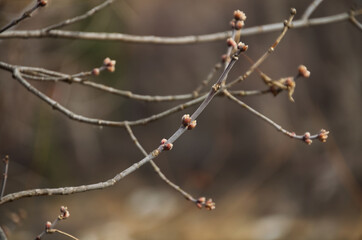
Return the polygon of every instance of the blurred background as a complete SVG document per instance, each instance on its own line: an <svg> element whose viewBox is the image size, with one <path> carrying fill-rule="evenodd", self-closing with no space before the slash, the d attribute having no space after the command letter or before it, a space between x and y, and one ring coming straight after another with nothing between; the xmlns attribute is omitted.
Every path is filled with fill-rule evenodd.
<svg viewBox="0 0 362 240"><path fill-rule="evenodd" d="M317 133L322 127L331 131L328 141L323 144L316 140L311 146L287 137L226 98L216 97L199 118L197 129L184 135L176 142L173 150L162 155L155 160L167 177L194 196L212 197L216 204L215 211L200 210L163 182L148 164L109 189L67 196L38 197L20 200L0 206L0 224L9 235L9 239L32 239L42 231L46 221L56 219L61 205L68 206L72 217L58 224L57 228L86 240L109 239L247 239L362 239L362 148L362 54L362 33L355 26L347 21L308 28L290 30L276 50L259 69L274 79L296 75L299 64L305 64L311 72L311 78L298 81L294 95L295 103L290 102L285 91L276 97L271 95L244 97L243 101L289 130L301 134L307 131ZM122 128L97 127L73 121L51 108L29 92L11 77L9 72L0 69L0 156L10 155L9 175L6 193L35 188L71 186L94 183L108 179L141 159L142 155ZM204 80L226 49L224 41L176 46L100 41L57 39L0 39L0 60L12 64L39 67L71 74L92 69L101 65L104 58L109 57L117 61L115 73L104 73L90 80L117 88L147 95L164 95L190 93ZM65 28L69 30L128 33L138 35L177 36L205 34L229 30L229 25L234 9L242 10L247 14L246 27L281 22L288 17L290 7L296 7L298 20L312 0L222 0L179 1L173 0L116 0L113 4L90 18ZM138 102L75 84L32 82L36 87L74 112L90 117L114 120L134 120L158 113L182 102L154 103ZM83 13L102 1L50 1L48 6L14 28L18 30L38 29ZM162 138L170 136L179 126L180 117L185 113L193 113L194 107L149 124L133 128L135 135L147 151L154 149ZM274 32L242 37L242 41L249 45L248 55L256 61L275 40L279 33ZM0 26L4 26L32 5L34 1L16 0L0 0ZM362 5L360 0L330 0L322 3L311 17L320 17L345 12ZM266 88L257 73L232 89L238 90L252 90ZM230 73L229 81L240 75L251 65L242 57ZM43 239L67 239L54 234Z"/></svg>

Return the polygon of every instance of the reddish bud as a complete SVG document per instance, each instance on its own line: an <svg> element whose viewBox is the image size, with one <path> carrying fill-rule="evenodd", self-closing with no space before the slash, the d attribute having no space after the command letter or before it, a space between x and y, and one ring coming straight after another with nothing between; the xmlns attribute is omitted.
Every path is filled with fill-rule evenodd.
<svg viewBox="0 0 362 240"><path fill-rule="evenodd" d="M239 49L243 52L244 52L248 49L248 45L246 45L242 42L239 42L238 45L238 49Z"/></svg>
<svg viewBox="0 0 362 240"><path fill-rule="evenodd" d="M97 76L100 74L100 69L98 68L94 68L92 71L92 75Z"/></svg>
<svg viewBox="0 0 362 240"><path fill-rule="evenodd" d="M236 48L237 46L236 42L233 40L235 39L229 38L227 40L227 45L230 47Z"/></svg>
<svg viewBox="0 0 362 240"><path fill-rule="evenodd" d="M244 21L246 20L246 16L244 12L239 10L235 10L237 11L234 11L234 16L235 20L240 20Z"/></svg>
<svg viewBox="0 0 362 240"><path fill-rule="evenodd" d="M183 114L182 121L182 125L186 127L187 126L191 123L191 118L189 114L185 114L184 116Z"/></svg>
<svg viewBox="0 0 362 240"><path fill-rule="evenodd" d="M167 150L171 150L173 148L173 144L171 143L167 143L163 145L163 149L167 151Z"/></svg>
<svg viewBox="0 0 362 240"><path fill-rule="evenodd" d="M70 217L70 214L67 207L63 206L61 206L60 210L61 214L60 217L61 219L65 219Z"/></svg>
<svg viewBox="0 0 362 240"><path fill-rule="evenodd" d="M107 70L110 72L114 72L115 70L115 66L113 65L109 66L107 66Z"/></svg>
<svg viewBox="0 0 362 240"><path fill-rule="evenodd" d="M234 28L237 30L238 30L242 29L245 24L244 21L237 21L235 24Z"/></svg>
<svg viewBox="0 0 362 240"><path fill-rule="evenodd" d="M298 72L300 76L302 76L306 78L309 78L310 76L310 71L307 70L306 66L302 65L301 64L298 68Z"/></svg>
<svg viewBox="0 0 362 240"><path fill-rule="evenodd" d="M195 120L193 120L187 127L188 130L191 130L195 128L197 124L197 121Z"/></svg>
<svg viewBox="0 0 362 240"><path fill-rule="evenodd" d="M111 63L111 59L108 57L104 59L103 64L107 66L107 65Z"/></svg>
<svg viewBox="0 0 362 240"><path fill-rule="evenodd" d="M167 139L163 138L161 141L161 145L165 144L167 141Z"/></svg>
<svg viewBox="0 0 362 240"><path fill-rule="evenodd" d="M318 135L318 139L322 142L326 142L326 141L328 137L329 131L324 130L326 129L321 129L319 134Z"/></svg>
<svg viewBox="0 0 362 240"><path fill-rule="evenodd" d="M45 229L47 230L51 229L52 223L49 221L47 221L45 225Z"/></svg>
<svg viewBox="0 0 362 240"><path fill-rule="evenodd" d="M207 200L205 204L205 208L208 210L214 210L216 208L215 204L212 200L211 198Z"/></svg>
<svg viewBox="0 0 362 240"><path fill-rule="evenodd" d="M47 5L47 0L38 0L39 7L40 5L42 7Z"/></svg>
<svg viewBox="0 0 362 240"><path fill-rule="evenodd" d="M235 20L231 20L233 21L230 21L230 25L234 30L235 26Z"/></svg>
<svg viewBox="0 0 362 240"><path fill-rule="evenodd" d="M308 132L306 132L303 137L303 141L309 145L313 142L312 141L310 138L310 133Z"/></svg>
<svg viewBox="0 0 362 240"><path fill-rule="evenodd" d="M199 203L204 204L206 200L206 198L205 197L201 197L197 199L197 203Z"/></svg>

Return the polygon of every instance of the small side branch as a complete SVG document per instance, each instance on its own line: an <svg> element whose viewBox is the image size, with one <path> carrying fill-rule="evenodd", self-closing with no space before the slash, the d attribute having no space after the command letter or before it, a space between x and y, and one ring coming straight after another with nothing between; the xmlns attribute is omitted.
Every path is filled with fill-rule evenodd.
<svg viewBox="0 0 362 240"><path fill-rule="evenodd" d="M9 161L9 157L7 154L3 159L3 161L5 165L3 176L2 186L1 188L0 201L3 198L4 194L7 181L8 175Z"/></svg>
<svg viewBox="0 0 362 240"><path fill-rule="evenodd" d="M354 25L361 31L362 31L362 24L355 18L356 12L351 10L350 13L350 22Z"/></svg>
<svg viewBox="0 0 362 240"><path fill-rule="evenodd" d="M162 173L160 169L157 165L152 159L150 162L155 171L159 176L162 180L174 189L183 195L186 199L196 203L197 200L190 194L185 191L171 181ZM128 133L132 140L140 151L145 155L143 156L147 156L148 154L139 142L137 138L135 136L131 128L127 122L125 126Z"/></svg>
<svg viewBox="0 0 362 240"><path fill-rule="evenodd" d="M323 1L324 0L314 0L307 8L303 14L301 18L303 20L307 20L316 9Z"/></svg>
<svg viewBox="0 0 362 240"><path fill-rule="evenodd" d="M85 19L92 16L93 15L97 12L101 10L112 3L114 1L112 0L107 0L102 3L91 9L84 14L82 15L77 16L73 18L68 19L57 24L51 25L41 30L45 31L49 31L53 29L56 29L64 27Z"/></svg>
<svg viewBox="0 0 362 240"><path fill-rule="evenodd" d="M37 0L36 4L30 9L24 12L19 18L15 19L12 21L7 25L1 29L0 28L0 33L2 33L9 29L10 28L16 25L20 22L26 19L26 18L30 18L33 12L37 10L39 8L46 6L47 2L46 0Z"/></svg>
<svg viewBox="0 0 362 240"><path fill-rule="evenodd" d="M301 140L308 144L311 144L313 139L318 139L322 142L325 142L328 137L329 131L327 131L323 129L317 134L312 135L311 136L309 132L307 132L303 135L297 135L293 132L286 130L281 126L276 123L264 115L257 111L240 100L234 96L229 92L226 90L224 90L224 93L227 97L235 102L244 108L264 121L271 125L279 131L288 136L294 139Z"/></svg>
<svg viewBox="0 0 362 240"><path fill-rule="evenodd" d="M35 239L36 240L40 240L45 234L58 233L65 236L70 238L74 240L79 240L79 239L70 234L60 230L56 229L55 228L55 227L60 221L65 220L70 217L70 214L67 207L63 206L61 206L60 209L60 215L52 222L48 221L45 225L45 230L38 235Z"/></svg>

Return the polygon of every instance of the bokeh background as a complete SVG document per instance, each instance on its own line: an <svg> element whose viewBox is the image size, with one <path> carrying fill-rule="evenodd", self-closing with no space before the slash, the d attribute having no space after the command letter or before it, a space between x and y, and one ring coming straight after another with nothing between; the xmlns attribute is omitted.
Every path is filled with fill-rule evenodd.
<svg viewBox="0 0 362 240"><path fill-rule="evenodd" d="M246 97L242 100L289 130L302 134L307 131L314 133L323 128L332 131L326 144L316 141L310 146L287 137L226 98L215 98L198 120L198 127L177 141L172 151L162 155L155 161L169 178L196 197L201 196L212 197L216 203L215 211L199 210L162 181L148 164L123 180L112 188L68 196L39 197L20 200L0 206L0 225L9 233L9 239L31 239L41 232L46 221L55 219L62 204L70 208L71 218L57 225L60 229L86 240L109 239L248 239L362 239L362 157L362 67L362 34L354 25L346 21L308 28L290 30L277 49L260 68L273 78L296 75L298 64L305 64L311 72L311 78L298 81L293 104L288 99L287 94ZM6 193L35 188L69 186L93 183L108 179L143 157L123 129L91 126L70 120L38 99L12 78L9 72L0 70L0 156L9 155L11 160ZM219 60L226 48L224 41L176 46L61 39L0 39L0 60L12 64L41 67L67 73L75 73L92 69L100 65L106 56L117 60L116 71L112 73L103 73L92 81L141 94L158 95L191 93ZM308 0L202 0L198 1L152 0L116 0L113 4L90 18L66 28L72 30L107 32L119 32L140 35L176 36L204 34L228 30L233 11L241 8L247 15L246 27L284 21L288 17L290 6L298 10L297 20L312 1ZM75 112L86 116L114 120L133 120L155 114L179 103L147 103L126 99L74 84L32 82L40 90ZM102 1L49 1L49 5L14 29L37 29L83 13ZM161 138L170 136L178 127L181 115L194 111L195 107L154 122L132 129L148 152L157 146ZM248 55L255 60L264 53L277 37L278 32L242 37L243 41L249 45ZM4 25L32 5L34 1L16 0L0 0L0 26ZM330 0L322 3L311 17L327 16L347 11L353 7L361 7L361 1L343 0ZM264 84L256 73L233 89L242 90L264 89ZM229 79L240 76L250 64L242 57L232 71ZM43 239L67 239L54 234Z"/></svg>

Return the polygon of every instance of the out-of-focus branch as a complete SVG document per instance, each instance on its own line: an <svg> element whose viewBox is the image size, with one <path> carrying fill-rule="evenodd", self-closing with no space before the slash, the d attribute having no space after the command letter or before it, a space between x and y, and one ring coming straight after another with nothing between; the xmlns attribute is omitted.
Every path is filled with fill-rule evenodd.
<svg viewBox="0 0 362 240"><path fill-rule="evenodd" d="M186 36L178 37L141 36L119 33L86 32L76 31L50 30L51 31L35 30L31 30L27 31L10 31L0 34L0 39L13 38L67 38L72 39L95 40L101 40L118 41L134 43L165 44L191 44L209 42L223 40L231 36L231 32L229 31L203 35ZM338 14L319 18L305 19L307 20L302 19L294 21L290 28L301 28L334 23L348 20L350 17L350 13L342 13ZM247 28L243 29L243 36L246 36L258 34L278 31L282 30L284 26L283 23L275 23L273 24L269 24ZM357 16L362 14L362 9L354 10L354 15Z"/></svg>
<svg viewBox="0 0 362 240"><path fill-rule="evenodd" d="M66 236L74 240L79 240L79 239L70 234L60 230L54 228L61 220L65 220L70 217L70 214L67 207L63 206L61 206L60 209L60 214L53 222L47 221L49 222L46 222L44 231L39 234L35 239L36 240L40 240L45 234L58 233L62 235Z"/></svg>
<svg viewBox="0 0 362 240"><path fill-rule="evenodd" d="M33 12L37 10L38 8L43 7L47 4L47 1L45 0L37 0L37 1L34 6L30 9L24 12L19 18L15 19L12 21L7 25L1 29L0 28L0 33L2 33L9 29L10 28L16 25L20 22L26 19L26 18L30 18Z"/></svg>
<svg viewBox="0 0 362 240"><path fill-rule="evenodd" d="M4 196L5 189L7 181L8 176L9 160L9 156L6 155L3 159L4 164L5 166L3 176L2 184L1 188L0 199Z"/></svg>
<svg viewBox="0 0 362 240"><path fill-rule="evenodd" d="M66 26L77 22L85 19L93 15L97 12L101 10L112 3L114 1L112 0L107 0L102 3L96 6L85 13L85 14L77 16L73 18L68 19L59 23L49 26L41 30L45 31L49 31L53 29L61 28Z"/></svg>
<svg viewBox="0 0 362 240"><path fill-rule="evenodd" d="M323 1L324 0L314 0L307 8L303 14L301 18L303 20L307 20L316 9Z"/></svg>
<svg viewBox="0 0 362 240"><path fill-rule="evenodd" d="M355 18L356 14L356 11L351 10L350 13L350 19L349 19L352 23L353 24L360 30L362 31L362 24Z"/></svg>

